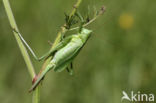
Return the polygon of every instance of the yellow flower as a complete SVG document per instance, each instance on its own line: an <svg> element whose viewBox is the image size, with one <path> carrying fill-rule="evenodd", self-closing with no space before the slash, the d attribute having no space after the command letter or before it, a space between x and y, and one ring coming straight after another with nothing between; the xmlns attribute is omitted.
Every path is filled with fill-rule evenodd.
<svg viewBox="0 0 156 103"><path fill-rule="evenodd" d="M119 25L122 29L126 29L127 30L131 28L132 28L132 27L134 23L134 19L132 15L128 13L124 13L120 15L119 20Z"/></svg>

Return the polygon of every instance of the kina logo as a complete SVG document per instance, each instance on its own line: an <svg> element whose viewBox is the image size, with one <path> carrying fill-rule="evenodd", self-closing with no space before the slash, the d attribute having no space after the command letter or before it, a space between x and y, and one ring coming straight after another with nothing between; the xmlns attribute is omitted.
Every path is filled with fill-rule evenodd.
<svg viewBox="0 0 156 103"><path fill-rule="evenodd" d="M142 93L139 91L136 93L133 92L135 91L131 91L130 95L129 95L124 91L122 91L123 97L122 95L121 101L127 100L128 101L139 102L146 103L150 102L154 102L154 94L150 93L152 94L148 94Z"/></svg>

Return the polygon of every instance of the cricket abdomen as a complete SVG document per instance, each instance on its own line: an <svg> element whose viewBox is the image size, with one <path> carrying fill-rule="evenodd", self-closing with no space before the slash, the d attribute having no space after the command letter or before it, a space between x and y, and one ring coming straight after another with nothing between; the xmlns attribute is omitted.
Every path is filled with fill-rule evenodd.
<svg viewBox="0 0 156 103"><path fill-rule="evenodd" d="M63 63L69 59L71 59L73 54L74 53L80 48L82 47L83 43L81 39L80 40L79 36L75 35L74 39L73 37L72 39L67 45L55 53L54 57L51 62L53 62L58 66L63 64L61 63Z"/></svg>

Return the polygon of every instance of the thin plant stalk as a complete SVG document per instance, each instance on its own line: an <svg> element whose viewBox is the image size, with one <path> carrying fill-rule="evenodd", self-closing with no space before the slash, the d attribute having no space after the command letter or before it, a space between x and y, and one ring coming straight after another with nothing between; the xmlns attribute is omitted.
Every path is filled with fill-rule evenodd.
<svg viewBox="0 0 156 103"><path fill-rule="evenodd" d="M21 52L26 64L30 75L32 79L34 78L36 74L35 75L35 71L29 56L27 51L25 47L17 33L13 31L14 37L15 35L16 40ZM14 29L18 31L19 32L17 25L12 12L10 5L9 0L3 0L4 5L6 12L7 15L12 29ZM39 90L40 92L39 88L40 87L36 88L36 89L33 93L33 100L32 98L33 103L39 103Z"/></svg>

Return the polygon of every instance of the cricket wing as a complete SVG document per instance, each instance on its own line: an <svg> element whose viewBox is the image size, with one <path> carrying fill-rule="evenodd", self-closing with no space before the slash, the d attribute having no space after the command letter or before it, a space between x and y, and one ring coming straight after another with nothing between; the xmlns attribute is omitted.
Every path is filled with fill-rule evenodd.
<svg viewBox="0 0 156 103"><path fill-rule="evenodd" d="M51 56L50 54L52 54L58 50L59 50L69 43L72 37L73 36L70 36L64 39L64 40L59 43L53 48L49 51L43 56L40 58Z"/></svg>
<svg viewBox="0 0 156 103"><path fill-rule="evenodd" d="M54 68L55 73L56 72L60 72L67 68L68 66L69 65L70 65L74 58L77 56L81 49L81 48L82 47L78 48L67 58L60 64L55 67L57 68Z"/></svg>

